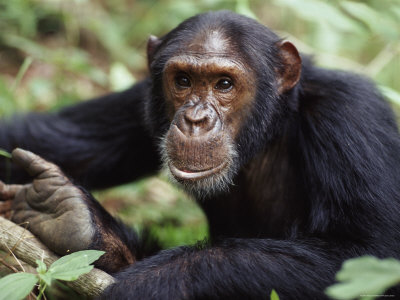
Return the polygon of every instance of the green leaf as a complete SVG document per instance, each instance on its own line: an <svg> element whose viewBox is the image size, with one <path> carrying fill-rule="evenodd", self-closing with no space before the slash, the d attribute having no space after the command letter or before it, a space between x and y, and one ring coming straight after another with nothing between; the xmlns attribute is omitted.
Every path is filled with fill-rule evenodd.
<svg viewBox="0 0 400 300"><path fill-rule="evenodd" d="M78 267L72 270L58 270L54 272L49 272L52 279L55 279L67 281L73 281L77 279L82 275L88 273L92 270L94 266L90 265L91 266L82 267Z"/></svg>
<svg viewBox="0 0 400 300"><path fill-rule="evenodd" d="M19 85L21 80L25 74L29 67L32 63L33 61L32 57L26 57L22 65L19 70L14 82L11 89L15 92L15 90Z"/></svg>
<svg viewBox="0 0 400 300"><path fill-rule="evenodd" d="M36 260L36 262L38 266L36 269L39 274L43 274L45 273L47 269L46 265L43 261L39 260Z"/></svg>
<svg viewBox="0 0 400 300"><path fill-rule="evenodd" d="M400 283L400 261L392 258L382 260L369 256L366 256L348 260L343 265L341 270L337 273L336 278L340 283L330 286L326 291L327 295L336 299L351 299L360 297L361 295L383 295L385 290L398 283ZM364 296L364 299L372 299L372 297Z"/></svg>
<svg viewBox="0 0 400 300"><path fill-rule="evenodd" d="M52 275L48 272L46 272L42 274L38 274L39 278L48 286L50 286L53 278L52 279Z"/></svg>
<svg viewBox="0 0 400 300"><path fill-rule="evenodd" d="M273 288L270 295L270 300L278 300L280 299L277 293Z"/></svg>
<svg viewBox="0 0 400 300"><path fill-rule="evenodd" d="M0 300L18 300L23 299L30 293L37 282L38 278L36 275L28 273L16 273L14 274L8 275L0 279Z"/></svg>
<svg viewBox="0 0 400 300"><path fill-rule="evenodd" d="M10 153L2 149L0 149L0 156L3 156L7 158L11 159L11 157L12 157Z"/></svg>
<svg viewBox="0 0 400 300"><path fill-rule="evenodd" d="M99 258L99 257L105 253L104 251L90 250L86 250L73 253L69 255L62 257L53 263L49 268L48 272L53 279L67 280L66 281L76 280L80 275L88 273L94 267L89 265Z"/></svg>
<svg viewBox="0 0 400 300"><path fill-rule="evenodd" d="M49 270L54 268L57 267L57 268L61 266L68 265L72 264L81 260L83 260L88 263L86 264L88 265L94 262L100 258L105 252L104 251L92 250L86 250L82 251L78 251L68 255L62 257L56 261L50 266Z"/></svg>

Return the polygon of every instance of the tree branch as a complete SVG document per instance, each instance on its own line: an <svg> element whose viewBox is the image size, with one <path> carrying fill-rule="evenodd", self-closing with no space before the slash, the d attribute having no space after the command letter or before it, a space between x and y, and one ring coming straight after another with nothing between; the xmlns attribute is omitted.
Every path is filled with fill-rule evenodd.
<svg viewBox="0 0 400 300"><path fill-rule="evenodd" d="M0 216L0 249L14 255L19 259L36 268L36 259L42 260L49 266L60 257L53 253L30 232L22 227ZM110 284L114 283L115 279L110 275L98 269L94 268L90 273L82 275L75 281L66 282L64 283L80 294L92 298L100 295Z"/></svg>

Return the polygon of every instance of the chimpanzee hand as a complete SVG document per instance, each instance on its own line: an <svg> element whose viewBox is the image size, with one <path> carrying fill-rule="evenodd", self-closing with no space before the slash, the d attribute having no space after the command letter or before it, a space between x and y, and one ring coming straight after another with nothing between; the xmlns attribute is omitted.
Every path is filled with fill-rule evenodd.
<svg viewBox="0 0 400 300"><path fill-rule="evenodd" d="M92 196L83 189L76 186L69 180L57 166L28 151L16 148L12 153L12 160L26 170L33 178L33 183L24 185L6 185L0 181L0 215L9 216L16 224L27 223L28 229L53 251L61 255L76 251L87 249L95 249L104 250L108 252L97 262L97 266L112 272L126 265L134 262L135 258L131 251L126 245L123 225L116 221L97 203ZM107 262L113 261L112 266Z"/></svg>
<svg viewBox="0 0 400 300"><path fill-rule="evenodd" d="M12 211L11 220L17 223L28 223L28 229L44 242L51 249L60 254L86 249L90 246L96 230L92 221L90 211L85 199L86 197L82 190L72 184L68 178L64 175L58 167L53 164L46 161L33 153L21 149L17 149L12 152L12 160L25 169L33 178L33 183L24 185L6 185L0 182L0 200L6 201L2 207L11 207Z"/></svg>

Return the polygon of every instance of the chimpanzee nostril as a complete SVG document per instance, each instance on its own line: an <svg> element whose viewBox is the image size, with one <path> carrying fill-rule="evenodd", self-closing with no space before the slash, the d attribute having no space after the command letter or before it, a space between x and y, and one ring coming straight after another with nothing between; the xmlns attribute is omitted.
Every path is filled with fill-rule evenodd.
<svg viewBox="0 0 400 300"><path fill-rule="evenodd" d="M208 118L208 114L206 110L202 109L199 109L198 106L197 106L187 110L184 115L185 120L190 123L200 125L200 123L206 122Z"/></svg>
<svg viewBox="0 0 400 300"><path fill-rule="evenodd" d="M183 114L183 118L180 128L183 133L187 135L198 136L206 133L212 129L215 125L217 117L217 115L214 110L207 105L198 104L191 107L187 108Z"/></svg>

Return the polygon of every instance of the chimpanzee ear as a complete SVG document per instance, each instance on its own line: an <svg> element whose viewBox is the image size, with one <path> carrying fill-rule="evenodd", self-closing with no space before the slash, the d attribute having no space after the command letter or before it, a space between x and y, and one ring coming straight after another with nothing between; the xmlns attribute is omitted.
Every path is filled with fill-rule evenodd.
<svg viewBox="0 0 400 300"><path fill-rule="evenodd" d="M280 55L282 66L278 72L278 89L279 95L293 88L300 79L301 71L301 64L302 66L301 58L295 46L291 42L287 41L284 41L279 44Z"/></svg>
<svg viewBox="0 0 400 300"><path fill-rule="evenodd" d="M148 65L149 67L154 58L154 55L158 47L161 43L161 40L156 37L157 36L150 35L150 36L147 43L147 53Z"/></svg>

